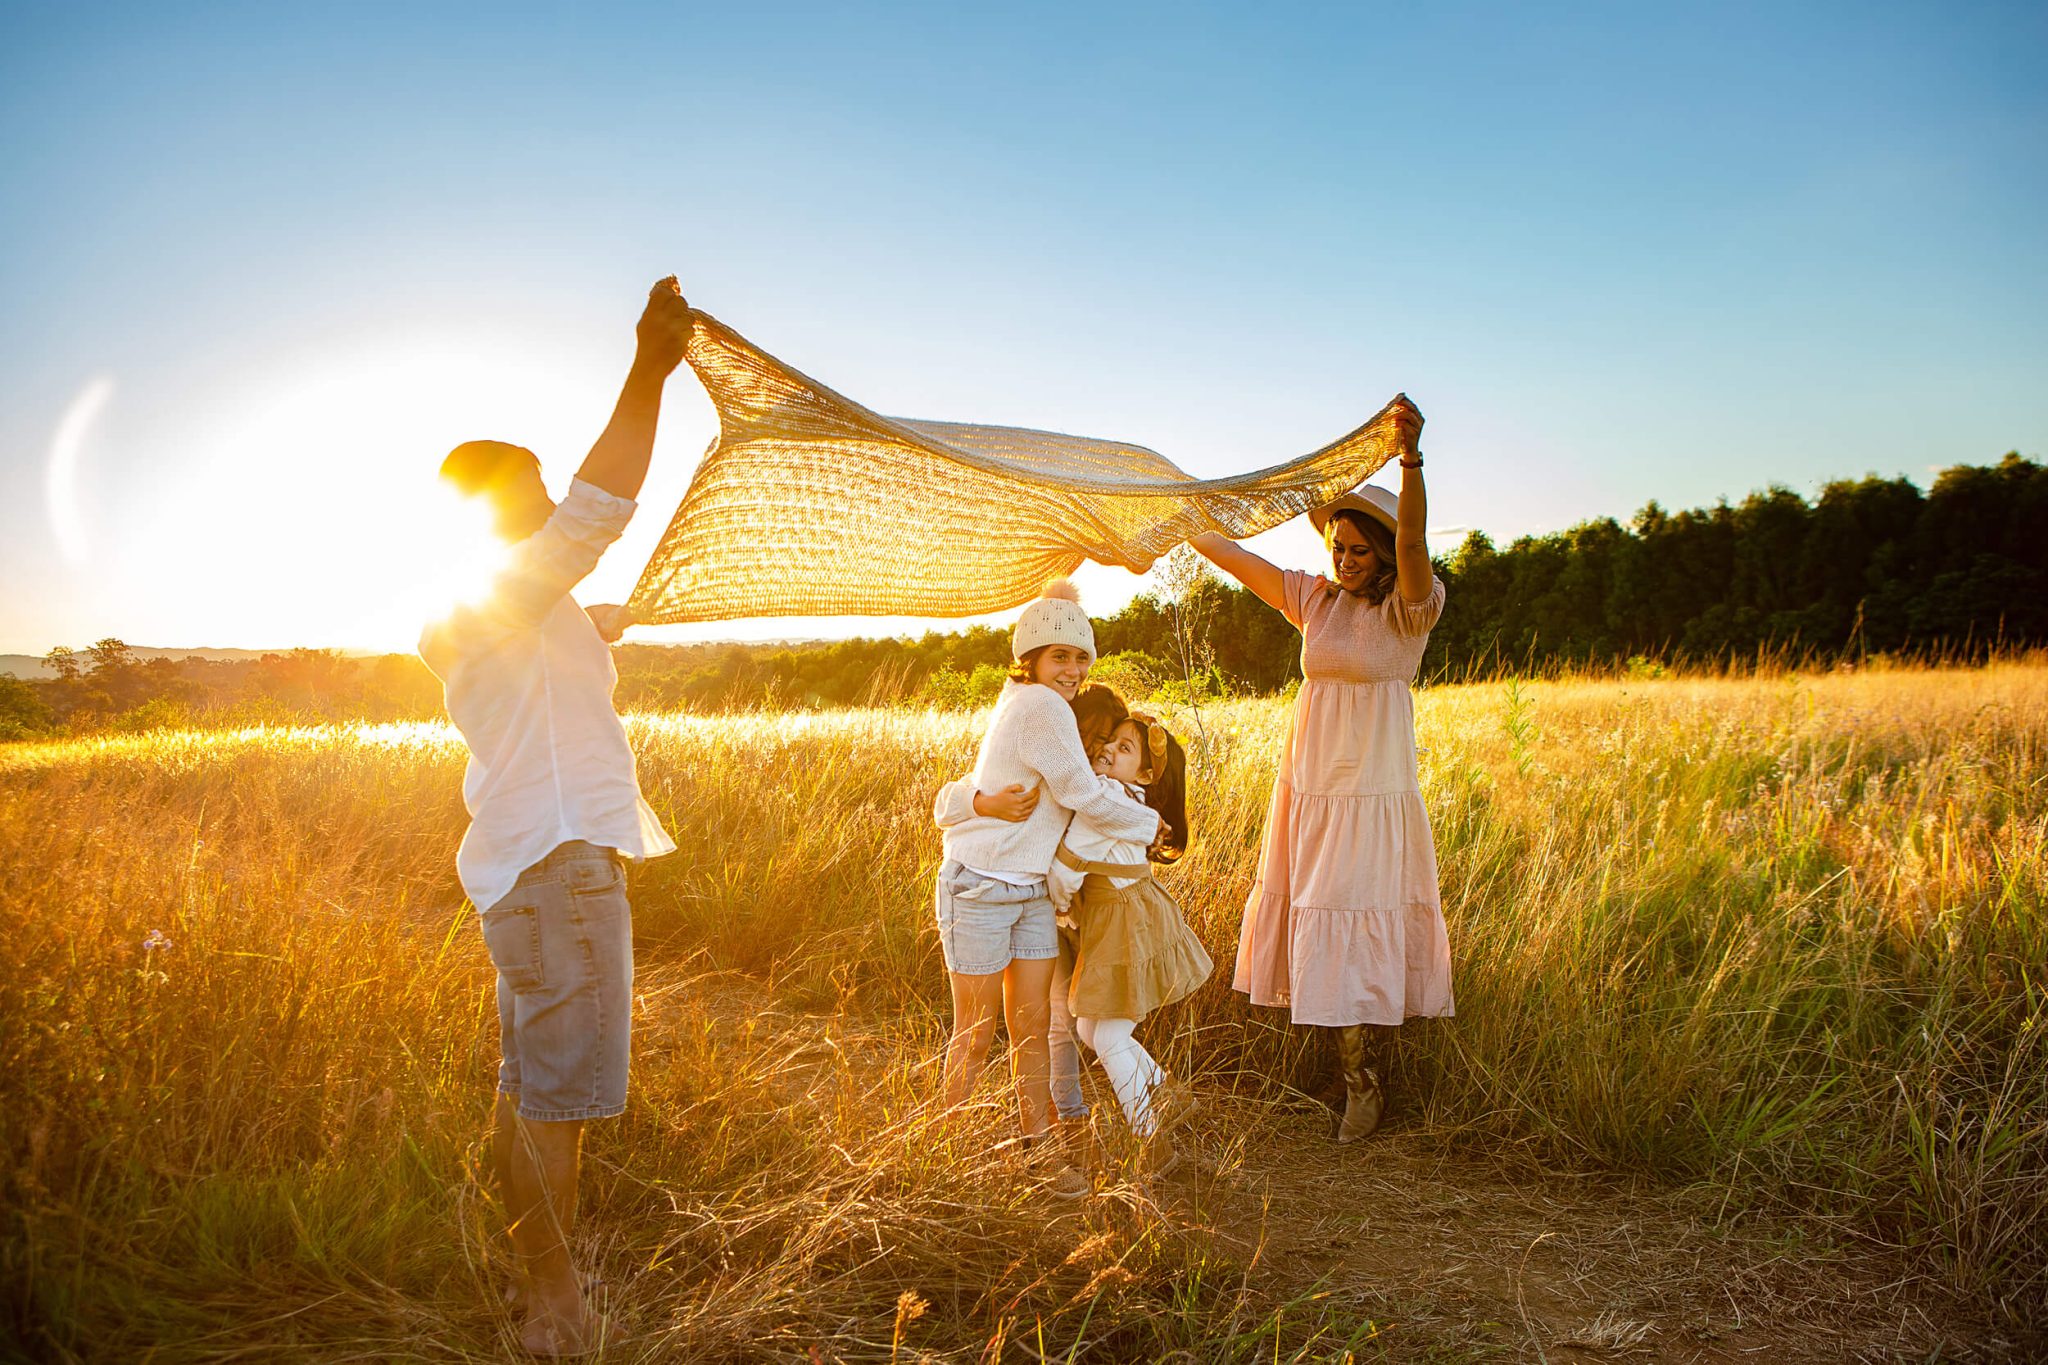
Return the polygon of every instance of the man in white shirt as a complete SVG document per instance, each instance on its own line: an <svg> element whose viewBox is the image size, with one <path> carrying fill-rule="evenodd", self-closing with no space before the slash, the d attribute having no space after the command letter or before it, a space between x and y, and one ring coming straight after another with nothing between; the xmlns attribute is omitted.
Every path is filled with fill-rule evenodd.
<svg viewBox="0 0 2048 1365"><path fill-rule="evenodd" d="M624 730L611 701L616 678L608 647L629 620L624 608L580 609L569 594L624 530L648 469L664 383L682 359L691 329L691 312L672 276L655 285L636 329L636 355L612 416L559 505L549 498L532 452L501 442L467 442L447 456L441 473L464 492L488 499L499 536L513 544L509 563L481 603L460 608L422 633L420 655L443 682L446 708L472 753L463 791L471 820L456 861L462 885L478 910L496 972L502 1057L494 1116L493 1158L507 1211L524 1317L521 1344L536 1355L582 1354L598 1343L567 1241L575 1217L583 1123L623 1111L630 1046L632 951L622 860L660 856L676 847L641 796Z"/></svg>

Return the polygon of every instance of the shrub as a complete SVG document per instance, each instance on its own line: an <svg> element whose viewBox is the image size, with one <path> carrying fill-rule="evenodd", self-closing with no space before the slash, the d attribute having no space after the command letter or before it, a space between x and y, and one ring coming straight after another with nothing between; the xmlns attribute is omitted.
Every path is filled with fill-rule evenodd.
<svg viewBox="0 0 2048 1365"><path fill-rule="evenodd" d="M1096 662L1090 670L1089 681L1109 687L1125 700L1127 704L1135 705L1151 699L1171 670L1166 663L1150 653L1138 650L1125 650L1106 655Z"/></svg>
<svg viewBox="0 0 2048 1365"><path fill-rule="evenodd" d="M32 685L9 674L0 675L0 741L28 738L49 732L53 725L53 714Z"/></svg>
<svg viewBox="0 0 2048 1365"><path fill-rule="evenodd" d="M949 666L940 667L928 675L915 697L916 705L933 709L952 711L973 711L992 704L1000 694L1007 672L991 664L980 664L969 674Z"/></svg>
<svg viewBox="0 0 2048 1365"><path fill-rule="evenodd" d="M1219 669L1212 665L1189 678L1177 677L1166 679L1152 692L1153 699L1176 706L1192 706L1222 700L1232 695L1229 686Z"/></svg>
<svg viewBox="0 0 2048 1365"><path fill-rule="evenodd" d="M183 728L191 723L191 710L184 702L161 696L151 699L117 716L112 728L123 733L140 733L153 730Z"/></svg>

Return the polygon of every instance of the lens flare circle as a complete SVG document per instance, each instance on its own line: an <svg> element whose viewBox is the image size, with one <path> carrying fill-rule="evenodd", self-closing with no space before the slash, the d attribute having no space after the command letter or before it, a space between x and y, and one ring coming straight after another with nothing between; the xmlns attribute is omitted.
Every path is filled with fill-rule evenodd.
<svg viewBox="0 0 2048 1365"><path fill-rule="evenodd" d="M52 440L45 478L46 503L51 533L64 559L73 565L85 563L90 551L77 496L77 473L80 456L91 429L115 391L113 377L104 375L89 380L66 408Z"/></svg>

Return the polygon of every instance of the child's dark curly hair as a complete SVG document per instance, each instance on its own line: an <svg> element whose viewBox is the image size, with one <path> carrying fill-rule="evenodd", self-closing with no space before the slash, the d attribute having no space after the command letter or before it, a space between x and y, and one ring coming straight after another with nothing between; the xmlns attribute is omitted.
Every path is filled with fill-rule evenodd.
<svg viewBox="0 0 2048 1365"><path fill-rule="evenodd" d="M1071 704L1085 751L1091 758L1130 714L1125 702L1113 689L1101 684L1089 683L1082 686Z"/></svg>

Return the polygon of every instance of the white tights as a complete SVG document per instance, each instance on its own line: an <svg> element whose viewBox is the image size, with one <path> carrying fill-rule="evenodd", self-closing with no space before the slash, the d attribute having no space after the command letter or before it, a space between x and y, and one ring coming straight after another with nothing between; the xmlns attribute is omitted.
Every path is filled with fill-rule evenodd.
<svg viewBox="0 0 2048 1365"><path fill-rule="evenodd" d="M1154 1130L1155 1120L1150 1102L1154 1090L1166 1075L1133 1034L1137 1022L1131 1019L1075 1017L1073 1026L1081 1041L1097 1054L1133 1134L1148 1138Z"/></svg>

